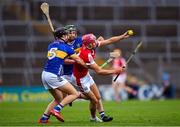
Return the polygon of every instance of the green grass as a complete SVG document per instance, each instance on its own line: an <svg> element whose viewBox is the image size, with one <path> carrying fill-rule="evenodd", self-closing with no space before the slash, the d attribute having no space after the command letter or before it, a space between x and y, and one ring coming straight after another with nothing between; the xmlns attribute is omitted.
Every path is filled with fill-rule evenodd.
<svg viewBox="0 0 180 127"><path fill-rule="evenodd" d="M68 106L64 108L62 113L65 118L65 123L58 122L55 118L51 117L50 121L52 122L46 126L104 126L126 126L124 125L133 126L144 126L148 125L153 126L166 126L164 125L173 126L180 126L180 101L178 100L167 100L165 101L128 101L119 103L113 102L103 102L104 106L106 110L106 113L111 115L115 118L112 122L106 123L93 123L89 122L89 116L88 103L87 101L79 102L74 102L73 104L73 108ZM40 125L37 122L46 107L47 103L16 103L4 102L0 102L0 126L36 126ZM45 126L47 125L42 125Z"/></svg>

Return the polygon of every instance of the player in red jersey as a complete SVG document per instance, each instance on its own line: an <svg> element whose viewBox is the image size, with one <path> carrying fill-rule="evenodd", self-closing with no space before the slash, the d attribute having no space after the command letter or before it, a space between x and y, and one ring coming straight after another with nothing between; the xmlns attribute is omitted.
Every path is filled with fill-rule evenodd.
<svg viewBox="0 0 180 127"><path fill-rule="evenodd" d="M121 90L124 90L131 94L136 95L137 92L131 88L126 85L127 74L128 73L124 72L120 74L117 79L116 82L113 81L117 75L113 75L112 80L112 86L114 90L115 95L114 97L115 101L120 101L120 99L121 99L119 94ZM121 67L126 64L126 60L122 57L122 51L120 49L116 48L113 52L115 52L119 54L119 57L115 58L113 61L113 68L115 69Z"/></svg>
<svg viewBox="0 0 180 127"><path fill-rule="evenodd" d="M97 119L96 114L96 109L98 109L100 115L103 122L108 122L113 120L113 118L105 115L101 100L101 97L98 89L94 81L90 75L88 69L76 63L74 64L73 73L75 78L78 86L79 88L88 99L90 99L90 104L91 118L92 116L91 120L94 121ZM98 74L105 75L116 74L121 73L125 71L125 65L122 67L115 69L103 69L95 63L94 58L95 60L96 53L95 49L100 45L100 41L97 41L95 36L92 34L87 34L82 37L83 43L83 45L80 51L79 56L86 64ZM109 41L110 43L110 40Z"/></svg>

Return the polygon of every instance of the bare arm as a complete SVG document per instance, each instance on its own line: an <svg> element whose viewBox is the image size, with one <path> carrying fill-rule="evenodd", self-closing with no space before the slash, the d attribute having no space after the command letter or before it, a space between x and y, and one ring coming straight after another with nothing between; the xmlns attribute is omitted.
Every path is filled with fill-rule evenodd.
<svg viewBox="0 0 180 127"><path fill-rule="evenodd" d="M76 62L72 59L66 58L64 61L64 62L66 65L69 64L74 64Z"/></svg>
<svg viewBox="0 0 180 127"><path fill-rule="evenodd" d="M115 42L117 42L124 39L128 38L130 35L128 35L128 32L125 32L124 34L117 36L115 36L105 40L100 40L100 46L102 46L114 43Z"/></svg>
<svg viewBox="0 0 180 127"><path fill-rule="evenodd" d="M124 70L124 68L121 68L121 67L117 69L103 69L95 63L93 64L91 64L90 67L92 69L98 74L102 75L106 75L115 74L122 73Z"/></svg>
<svg viewBox="0 0 180 127"><path fill-rule="evenodd" d="M88 68L88 67L84 61L78 56L76 55L72 55L71 57L74 61L83 66L86 68Z"/></svg>
<svg viewBox="0 0 180 127"><path fill-rule="evenodd" d="M101 36L96 39L99 41L103 41L105 39Z"/></svg>

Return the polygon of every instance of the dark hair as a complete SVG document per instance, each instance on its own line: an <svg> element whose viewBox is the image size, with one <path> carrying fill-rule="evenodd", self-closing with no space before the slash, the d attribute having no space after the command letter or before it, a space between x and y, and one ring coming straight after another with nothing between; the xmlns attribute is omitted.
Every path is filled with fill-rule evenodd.
<svg viewBox="0 0 180 127"><path fill-rule="evenodd" d="M60 28L55 29L54 34L55 38L58 39L62 38L63 35L67 35L68 33L67 29L64 27L58 27Z"/></svg>

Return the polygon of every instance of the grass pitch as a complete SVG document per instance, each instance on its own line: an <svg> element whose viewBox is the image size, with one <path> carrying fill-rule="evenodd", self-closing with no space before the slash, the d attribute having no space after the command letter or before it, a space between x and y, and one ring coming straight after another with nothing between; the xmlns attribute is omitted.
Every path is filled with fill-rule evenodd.
<svg viewBox="0 0 180 127"><path fill-rule="evenodd" d="M148 126L180 126L180 100L165 100L163 101L129 101L117 103L118 102L103 102L105 109L106 114L108 114L114 117L114 121L107 123L95 123L89 122L89 112L88 107L89 101L78 101L73 103L73 107L68 106L63 109L62 114L65 118L65 124L58 121L53 117L50 118L51 123L44 125L43 126ZM29 103L31 102L21 103L0 102L0 126L42 126L37 123L38 120L42 114L48 103L45 102L41 103L35 102L37 103Z"/></svg>

